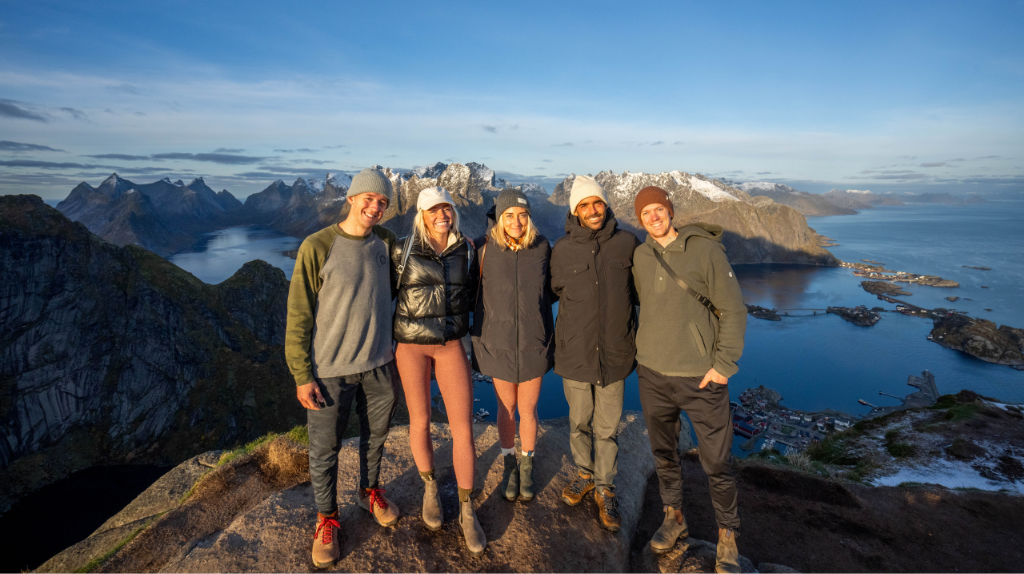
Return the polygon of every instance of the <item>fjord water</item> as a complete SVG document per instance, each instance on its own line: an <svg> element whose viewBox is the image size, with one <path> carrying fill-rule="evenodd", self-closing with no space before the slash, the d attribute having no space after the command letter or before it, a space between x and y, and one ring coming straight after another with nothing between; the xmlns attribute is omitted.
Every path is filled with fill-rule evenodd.
<svg viewBox="0 0 1024 574"><path fill-rule="evenodd" d="M264 227L252 226L242 226L224 229L204 234L196 245L188 251L172 255L169 260L206 283L217 284L229 278L245 263L257 259L265 261L283 270L289 279L294 269L294 260L284 255L285 251L297 249L301 240Z"/></svg>

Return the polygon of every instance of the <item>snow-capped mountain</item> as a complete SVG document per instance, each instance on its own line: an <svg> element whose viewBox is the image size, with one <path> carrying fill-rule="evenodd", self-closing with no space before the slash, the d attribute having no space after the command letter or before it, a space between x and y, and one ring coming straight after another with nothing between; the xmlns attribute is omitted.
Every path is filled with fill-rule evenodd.
<svg viewBox="0 0 1024 574"><path fill-rule="evenodd" d="M854 209L840 206L833 203L823 195L798 190L782 184L762 181L733 184L734 186L747 192L751 195L757 197L767 197L777 203L789 206L795 209L805 216L852 215L858 213Z"/></svg>

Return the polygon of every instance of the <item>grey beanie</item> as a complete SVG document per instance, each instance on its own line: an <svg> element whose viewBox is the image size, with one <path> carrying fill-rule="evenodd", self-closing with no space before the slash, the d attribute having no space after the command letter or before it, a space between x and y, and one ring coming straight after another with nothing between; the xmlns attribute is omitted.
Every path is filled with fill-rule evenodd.
<svg viewBox="0 0 1024 574"><path fill-rule="evenodd" d="M372 168L366 168L353 177L351 184L347 193L348 198L364 193L372 192L384 195L390 203L392 199L393 189L391 181L379 170Z"/></svg>
<svg viewBox="0 0 1024 574"><path fill-rule="evenodd" d="M495 200L495 209L496 219L500 218L501 214L506 210L513 207L523 207L529 215L530 213L530 204L528 198L520 189L509 187L502 190Z"/></svg>

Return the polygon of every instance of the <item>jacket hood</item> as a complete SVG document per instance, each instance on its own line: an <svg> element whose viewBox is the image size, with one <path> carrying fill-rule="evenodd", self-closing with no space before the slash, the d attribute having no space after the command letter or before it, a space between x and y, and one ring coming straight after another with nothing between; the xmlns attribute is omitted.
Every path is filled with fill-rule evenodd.
<svg viewBox="0 0 1024 574"><path fill-rule="evenodd" d="M721 245L724 232L723 228L719 225L699 222L695 222L674 227L679 235L667 248L669 250L685 251L687 244L691 238L698 237L710 240ZM658 245L655 239L649 233L645 242L654 246Z"/></svg>
<svg viewBox="0 0 1024 574"><path fill-rule="evenodd" d="M581 224L578 217L569 212L567 213L565 225L566 234L576 240L585 241L603 237L611 236L617 228L617 222L614 213L609 206L606 212L606 218L604 224L600 230L593 230Z"/></svg>

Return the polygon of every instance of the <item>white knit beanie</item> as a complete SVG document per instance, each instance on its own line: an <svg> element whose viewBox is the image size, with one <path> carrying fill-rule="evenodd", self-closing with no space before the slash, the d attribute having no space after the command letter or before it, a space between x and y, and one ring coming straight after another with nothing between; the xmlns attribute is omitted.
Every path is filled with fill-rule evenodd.
<svg viewBox="0 0 1024 574"><path fill-rule="evenodd" d="M570 194L569 209L570 213L575 214L577 205L584 199L588 197L598 197L607 204L609 204L605 191L601 185L592 177L584 175L577 175L573 183Z"/></svg>

